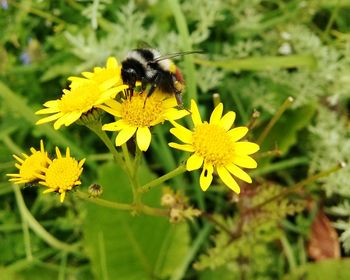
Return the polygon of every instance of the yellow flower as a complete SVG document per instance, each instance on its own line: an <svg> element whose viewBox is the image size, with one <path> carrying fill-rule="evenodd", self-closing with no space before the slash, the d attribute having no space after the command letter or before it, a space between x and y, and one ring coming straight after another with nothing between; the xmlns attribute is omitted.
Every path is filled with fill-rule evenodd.
<svg viewBox="0 0 350 280"><path fill-rule="evenodd" d="M81 184L80 177L83 169L82 167L86 159L79 161L79 162L70 156L70 150L71 149L67 148L65 157L62 157L60 150L56 146L56 152L57 158L52 160L48 160L49 164L48 167L42 169L43 174L38 177L42 180L38 183L45 186L49 188L43 192L45 193L56 192L60 193L60 201L63 202L65 197L66 192L71 190L72 188Z"/></svg>
<svg viewBox="0 0 350 280"><path fill-rule="evenodd" d="M94 81L101 85L105 88L109 88L123 84L123 82L121 78L121 67L118 63L115 57L109 57L106 63L106 67L95 67L92 72L84 72L80 73L86 78L78 77L69 77L68 80L75 82L83 81L87 79Z"/></svg>
<svg viewBox="0 0 350 280"><path fill-rule="evenodd" d="M238 141L246 135L248 128L242 127L231 128L235 119L235 113L231 111L222 116L223 108L223 103L218 104L211 115L209 122L202 122L197 105L193 99L191 103L192 120L195 128L192 131L174 122L171 123L175 126L169 131L185 144L169 143L170 147L194 153L188 159L186 163L186 170L192 171L203 167L200 177L200 185L203 191L206 191L212 182L214 167L222 181L231 189L236 193L240 193L240 187L232 176L233 175L242 180L248 183L252 182L251 177L244 171L240 168L256 168L257 164L255 160L249 156L259 150L259 146L257 144L245 141Z"/></svg>
<svg viewBox="0 0 350 280"><path fill-rule="evenodd" d="M141 151L146 151L149 147L151 140L151 136L150 127L154 126L167 120L176 120L188 114L187 110L179 110L175 108L177 105L176 99L172 96L170 97L159 91L155 91L151 96L147 97L146 92L139 94L135 92L131 98L122 99L121 103L114 100L109 100L106 104L98 107L119 118L116 122L105 124L102 128L103 130L112 131L119 131L115 141L116 146L120 146L126 142L136 133L136 142Z"/></svg>
<svg viewBox="0 0 350 280"><path fill-rule="evenodd" d="M14 178L8 179L16 184L28 183L33 182L38 180L38 176L42 173L41 169L47 167L48 163L48 156L44 149L44 145L42 140L40 140L40 151L35 150L33 147L30 150L32 154L28 156L27 154L23 153L23 158L13 155L14 158L19 162L14 165L19 169L19 174L5 174L8 176Z"/></svg>
<svg viewBox="0 0 350 280"><path fill-rule="evenodd" d="M63 125L68 126L78 120L81 116L97 106L100 105L113 98L128 87L127 85L122 85L120 73L120 68L114 58L109 58L107 62L107 68L95 68L93 73L87 72L81 73L88 78L72 77L68 78L73 82L69 85L70 89L64 89L62 97L56 100L52 100L44 103L45 109L41 109L35 113L39 115L46 114L51 114L50 116L42 118L36 123L37 125L53 121L55 121L54 126L55 129L59 129Z"/></svg>

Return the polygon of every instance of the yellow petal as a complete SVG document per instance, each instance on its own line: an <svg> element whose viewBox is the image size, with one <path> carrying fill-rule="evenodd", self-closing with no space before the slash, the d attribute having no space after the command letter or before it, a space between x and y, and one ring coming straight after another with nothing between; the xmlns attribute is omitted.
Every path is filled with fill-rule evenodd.
<svg viewBox="0 0 350 280"><path fill-rule="evenodd" d="M60 202L63 203L64 201L66 192L65 191L61 193L60 196Z"/></svg>
<svg viewBox="0 0 350 280"><path fill-rule="evenodd" d="M226 185L231 189L238 194L240 193L240 188L236 181L233 178L227 170L223 167L218 167L217 170L218 174L220 178L225 184Z"/></svg>
<svg viewBox="0 0 350 280"><path fill-rule="evenodd" d="M226 113L222 118L219 123L219 125L225 129L227 131L231 128L234 122L236 117L236 113L232 111Z"/></svg>
<svg viewBox="0 0 350 280"><path fill-rule="evenodd" d="M167 109L167 108L171 108L177 106L177 102L175 97L170 97L172 98L169 98L163 101L163 102L162 106Z"/></svg>
<svg viewBox="0 0 350 280"><path fill-rule="evenodd" d="M54 120L58 119L63 115L60 111L59 113L46 117L41 119L36 122L36 125L39 125L45 123L50 122Z"/></svg>
<svg viewBox="0 0 350 280"><path fill-rule="evenodd" d="M223 104L221 103L219 103L215 108L212 113L210 117L210 119L209 123L212 124L218 124L222 116L223 110Z"/></svg>
<svg viewBox="0 0 350 280"><path fill-rule="evenodd" d="M115 141L116 145L116 146L120 146L126 142L133 136L136 131L137 128L135 127L125 127L127 128L123 128L118 134Z"/></svg>
<svg viewBox="0 0 350 280"><path fill-rule="evenodd" d="M73 112L65 114L57 120L54 124L54 129L58 129L63 125L68 126L80 118L81 114L81 112Z"/></svg>
<svg viewBox="0 0 350 280"><path fill-rule="evenodd" d="M55 149L56 153L58 159L62 158L61 152L60 151L58 147L56 145Z"/></svg>
<svg viewBox="0 0 350 280"><path fill-rule="evenodd" d="M198 169L202 166L203 162L203 157L196 155L198 154L192 154L188 159L186 163L186 168L188 171L192 171Z"/></svg>
<svg viewBox="0 0 350 280"><path fill-rule="evenodd" d="M246 168L255 168L257 167L257 163L254 159L249 156L243 155L236 155L234 158L234 159L233 163L241 167Z"/></svg>
<svg viewBox="0 0 350 280"><path fill-rule="evenodd" d="M176 120L182 118L187 115L189 114L189 112L185 110L179 110L174 108L170 108L163 114L164 118L164 119L169 120Z"/></svg>
<svg viewBox="0 0 350 280"><path fill-rule="evenodd" d="M137 129L136 139L137 143L137 144L141 151L147 151L151 142L151 133L148 127L141 127Z"/></svg>
<svg viewBox="0 0 350 280"><path fill-rule="evenodd" d="M120 111L118 111L107 106L103 105L99 105L95 106L95 107L99 108L112 115L117 117L121 117L121 115Z"/></svg>
<svg viewBox="0 0 350 280"><path fill-rule="evenodd" d="M209 187L212 181L213 177L212 172L213 174L213 167L211 164L207 164L205 163L202 171L200 177L200 186L203 191L206 191Z"/></svg>
<svg viewBox="0 0 350 280"><path fill-rule="evenodd" d="M86 78L90 79L95 75L91 72L85 72L87 71L83 72L80 74ZM69 77L68 80L72 81L76 81L76 79L75 79L76 77Z"/></svg>
<svg viewBox="0 0 350 280"><path fill-rule="evenodd" d="M45 107L52 108L54 107L57 108L60 100L52 100L48 101L43 104Z"/></svg>
<svg viewBox="0 0 350 280"><path fill-rule="evenodd" d="M118 67L118 63L116 58L114 57L108 57L106 65L107 69L114 69Z"/></svg>
<svg viewBox="0 0 350 280"><path fill-rule="evenodd" d="M123 129L129 127L124 121L124 120L121 119L115 122L109 123L102 126L102 130L111 131L118 131Z"/></svg>
<svg viewBox="0 0 350 280"><path fill-rule="evenodd" d="M254 153L258 151L260 147L257 144L249 142L237 142L233 144L234 150L235 148L235 153L239 154L240 155L249 155Z"/></svg>
<svg viewBox="0 0 350 280"><path fill-rule="evenodd" d="M79 112L70 112L72 113L68 114L65 120L65 126L69 126L70 125L81 117L82 114Z"/></svg>
<svg viewBox="0 0 350 280"><path fill-rule="evenodd" d="M111 99L107 101L106 100L105 105L106 105L113 109L117 111L121 111L122 108L121 103L120 103L113 99Z"/></svg>
<svg viewBox="0 0 350 280"><path fill-rule="evenodd" d="M191 103L191 110L192 116L191 114L192 120L194 125L196 126L200 124L202 124L202 122L201 117L196 103L192 98Z"/></svg>
<svg viewBox="0 0 350 280"><path fill-rule="evenodd" d="M45 193L43 194L54 192L56 191L56 189L50 188L42 192ZM45 183L43 182L38 182L41 183Z"/></svg>
<svg viewBox="0 0 350 280"><path fill-rule="evenodd" d="M228 164L230 165L225 166L228 171L235 176L240 179L248 183L252 183L252 180L250 176L244 171L240 168L233 164Z"/></svg>
<svg viewBox="0 0 350 280"><path fill-rule="evenodd" d="M247 133L248 132L248 128L246 127L237 127L228 131L228 134L233 142L235 142L239 140L244 137Z"/></svg>
<svg viewBox="0 0 350 280"><path fill-rule="evenodd" d="M194 149L192 145L186 144L180 144L172 142L168 144L170 145L169 146L173 148L189 152L194 152Z"/></svg>
<svg viewBox="0 0 350 280"><path fill-rule="evenodd" d="M34 113L37 115L46 114L50 114L60 112L60 109L56 107L50 107L52 108L47 108L39 110Z"/></svg>
<svg viewBox="0 0 350 280"><path fill-rule="evenodd" d="M183 142L187 144L191 144L192 142L192 132L184 127L180 126L178 126L178 127L170 129L170 133L171 133L176 137Z"/></svg>

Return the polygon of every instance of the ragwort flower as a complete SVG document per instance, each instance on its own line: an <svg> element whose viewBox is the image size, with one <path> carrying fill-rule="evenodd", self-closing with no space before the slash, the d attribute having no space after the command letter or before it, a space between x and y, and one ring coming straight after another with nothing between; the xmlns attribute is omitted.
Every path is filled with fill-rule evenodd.
<svg viewBox="0 0 350 280"><path fill-rule="evenodd" d="M236 127L231 129L235 119L235 113L231 111L222 116L223 110L223 103L218 104L211 115L209 122L202 122L197 105L193 99L191 103L192 120L195 128L192 131L172 121L174 127L169 131L185 144L169 143L170 147L194 153L188 159L186 163L186 170L191 171L203 167L200 177L200 185L203 191L207 190L213 179L214 168L221 179L226 185L236 193L240 193L240 188L232 175L248 183L252 182L251 177L244 171L240 168L256 168L257 164L255 160L249 156L259 150L259 146L257 144L245 141L239 141L248 133L248 128L244 127Z"/></svg>
<svg viewBox="0 0 350 280"><path fill-rule="evenodd" d="M68 126L78 120L81 116L97 106L102 104L111 99L128 87L128 86L122 84L120 73L120 66L118 66L116 60L110 58L107 63L107 68L95 68L93 73L89 72L83 72L83 75L89 78L70 77L69 79L73 82L69 85L70 89L64 89L62 97L56 100L52 100L44 103L45 109L41 109L35 113L39 115L46 114L52 114L49 116L41 119L35 124L41 124L53 121L55 121L54 126L55 129L59 129L63 125Z"/></svg>
<svg viewBox="0 0 350 280"><path fill-rule="evenodd" d="M48 157L47 153L44 149L44 144L42 140L40 140L40 151L38 151L34 148L29 148L32 154L30 155L23 153L23 158L13 155L14 158L19 162L14 165L18 168L19 172L18 174L8 174L6 175L13 178L8 180L17 184L22 184L34 182L38 180L38 176L42 173L42 168L48 167Z"/></svg>
<svg viewBox="0 0 350 280"><path fill-rule="evenodd" d="M136 142L141 151L146 151L149 147L151 140L151 136L150 127L154 126L167 120L176 120L188 114L187 110L180 110L176 109L177 103L175 97L167 95L159 91L155 91L151 96L147 97L146 92L142 93L134 93L131 98L122 99L121 104L113 99L98 107L119 118L116 122L105 124L102 128L103 130L112 131L119 131L115 141L116 146L120 146L126 142L136 133Z"/></svg>
<svg viewBox="0 0 350 280"><path fill-rule="evenodd" d="M115 86L122 85L123 83L121 76L121 67L118 63L116 58L114 57L109 57L106 63L106 67L94 67L93 72L83 72L81 73L84 78L80 77L76 77L72 76L67 79L73 82L77 82L86 80L86 79L94 81L101 85L105 88L111 88Z"/></svg>
<svg viewBox="0 0 350 280"><path fill-rule="evenodd" d="M56 152L57 158L52 160L48 160L49 164L47 167L42 169L43 174L38 177L43 181L39 181L39 184L46 186L48 189L44 191L44 193L57 192L60 194L60 201L63 202L67 191L69 191L73 188L81 184L80 177L83 169L82 167L85 161L85 159L78 161L70 156L70 150L67 146L65 158L62 156L60 151L56 146Z"/></svg>

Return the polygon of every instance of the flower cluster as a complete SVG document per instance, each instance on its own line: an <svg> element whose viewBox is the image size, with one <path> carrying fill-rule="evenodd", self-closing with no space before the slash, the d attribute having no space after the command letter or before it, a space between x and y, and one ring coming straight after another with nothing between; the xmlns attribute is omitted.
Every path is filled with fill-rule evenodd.
<svg viewBox="0 0 350 280"><path fill-rule="evenodd" d="M61 99L49 101L43 105L47 108L39 110L35 114L52 114L39 120L37 124L55 121L54 128L58 129L63 125L68 126L79 119L86 120L85 116L92 110L102 110L110 114L115 118L114 122L102 125L102 130L117 132L114 144L118 147L132 139L135 134L136 143L140 151L147 151L151 142L151 128L166 121L170 121L174 127L169 131L183 143L169 143L170 147L192 153L186 161L186 170L193 171L202 168L199 184L202 190L206 191L213 181L213 174L217 174L225 185L238 194L241 190L234 177L249 183L253 182L251 178L242 168L256 168L258 163L250 156L259 150L258 144L240 140L249 132L247 127L232 127L235 120L235 113L231 111L223 115L223 103L218 104L211 115L209 122L202 121L196 102L192 99L190 111L177 108L177 103L175 97L164 93L157 89L150 97L146 90L140 92L135 90L132 96L126 94L128 85L123 84L121 76L121 67L115 58L111 57L107 60L106 67L97 67L91 72L83 72L81 77L70 77L71 84L68 89L63 90ZM190 113L194 127L192 131L175 122ZM40 175L41 183L47 186L52 185L47 175ZM74 167L77 171L81 167L80 163ZM12 179L24 182L22 177ZM61 198L63 201L65 191L61 191ZM67 159L67 165L75 165ZM53 191L60 189L57 184ZM55 161L50 161L50 166L55 164ZM69 189L65 184L63 190ZM57 152L58 159L62 159ZM80 183L77 178L75 184ZM68 152L66 158L70 158ZM40 156L44 157L43 151Z"/></svg>
<svg viewBox="0 0 350 280"><path fill-rule="evenodd" d="M70 149L67 147L64 157L56 146L56 157L52 159L50 158L44 148L42 139L40 142L40 152L31 147L30 151L33 153L29 155L22 153L22 158L15 155L14 158L19 162L15 165L19 172L16 174L7 174L7 176L12 177L10 180L16 184L41 184L47 188L43 193L56 192L60 194L60 201L63 202L65 197L66 192L81 184L80 177L83 169L82 167L85 161L85 159L78 161L70 155Z"/></svg>

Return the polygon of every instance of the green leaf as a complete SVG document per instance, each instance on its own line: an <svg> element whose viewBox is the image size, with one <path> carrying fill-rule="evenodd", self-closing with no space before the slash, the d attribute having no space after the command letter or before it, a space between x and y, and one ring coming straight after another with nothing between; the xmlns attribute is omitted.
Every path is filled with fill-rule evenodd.
<svg viewBox="0 0 350 280"><path fill-rule="evenodd" d="M164 217L152 217L143 215L133 216L128 212L108 209L92 204L86 204L87 214L84 225L85 245L92 264L92 268L97 279L153 279L157 277L167 277L180 265L188 250L189 238L188 228L186 224L171 225ZM103 198L111 201L130 202L132 195L129 180L120 168L108 163L99 169L99 184L103 185L104 191ZM146 194L144 200L148 205L159 206L160 196L159 187ZM142 183L149 181L154 177L147 168L139 167L139 178Z"/></svg>
<svg viewBox="0 0 350 280"><path fill-rule="evenodd" d="M301 67L314 68L316 65L316 58L312 55L291 55L289 56L267 56L255 57L239 59L235 59L220 61L213 61L201 59L195 59L195 63L201 65L209 67L221 68L226 70L235 71L244 70L261 71L274 69L287 68L297 68Z"/></svg>
<svg viewBox="0 0 350 280"><path fill-rule="evenodd" d="M335 280L350 279L350 270L348 269L350 266L350 258L345 258L337 261L337 259L326 260L314 263L307 263L306 265L302 266L295 270L284 278L284 280L296 280L300 279L311 280L325 279L330 280Z"/></svg>

